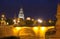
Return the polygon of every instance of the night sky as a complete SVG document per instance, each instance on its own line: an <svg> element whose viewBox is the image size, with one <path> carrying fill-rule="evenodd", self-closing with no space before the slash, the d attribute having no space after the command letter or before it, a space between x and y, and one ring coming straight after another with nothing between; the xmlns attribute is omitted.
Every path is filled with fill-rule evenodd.
<svg viewBox="0 0 60 39"><path fill-rule="evenodd" d="M57 7L58 1L60 4L60 1L56 0L0 0L0 14L4 13L6 16L6 17L11 18L13 18L15 14L17 17L19 13L19 10L22 6L24 10L24 13L25 17L29 16L33 18L37 18L36 19L40 17L40 18L45 19L53 19L54 21L55 17L55 16L57 12Z"/></svg>

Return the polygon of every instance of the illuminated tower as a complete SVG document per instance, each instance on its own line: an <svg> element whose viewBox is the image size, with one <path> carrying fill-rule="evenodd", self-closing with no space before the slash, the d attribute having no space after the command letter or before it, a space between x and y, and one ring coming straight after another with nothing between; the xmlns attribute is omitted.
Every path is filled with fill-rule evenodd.
<svg viewBox="0 0 60 39"><path fill-rule="evenodd" d="M19 12L18 18L20 18L24 19L24 17L23 8L21 8Z"/></svg>

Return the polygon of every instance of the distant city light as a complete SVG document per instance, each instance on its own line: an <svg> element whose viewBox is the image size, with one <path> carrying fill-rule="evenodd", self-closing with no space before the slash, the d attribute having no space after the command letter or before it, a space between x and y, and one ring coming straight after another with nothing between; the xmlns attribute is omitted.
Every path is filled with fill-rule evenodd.
<svg viewBox="0 0 60 39"><path fill-rule="evenodd" d="M18 20L17 22L19 23L21 21Z"/></svg>
<svg viewBox="0 0 60 39"><path fill-rule="evenodd" d="M13 21L14 22L16 22L15 18Z"/></svg>
<svg viewBox="0 0 60 39"><path fill-rule="evenodd" d="M27 17L26 20L31 20L31 18L29 17Z"/></svg>
<svg viewBox="0 0 60 39"><path fill-rule="evenodd" d="M5 17L4 13L2 16L3 17Z"/></svg>
<svg viewBox="0 0 60 39"><path fill-rule="evenodd" d="M7 24L8 25L9 25L8 21Z"/></svg>
<svg viewBox="0 0 60 39"><path fill-rule="evenodd" d="M44 21L40 19L36 20L40 23L42 23Z"/></svg>
<svg viewBox="0 0 60 39"><path fill-rule="evenodd" d="M14 24L16 24L16 20L15 19L13 20Z"/></svg>
<svg viewBox="0 0 60 39"><path fill-rule="evenodd" d="M49 20L49 23L52 23L52 20Z"/></svg>
<svg viewBox="0 0 60 39"><path fill-rule="evenodd" d="M34 21L34 19L31 20Z"/></svg>

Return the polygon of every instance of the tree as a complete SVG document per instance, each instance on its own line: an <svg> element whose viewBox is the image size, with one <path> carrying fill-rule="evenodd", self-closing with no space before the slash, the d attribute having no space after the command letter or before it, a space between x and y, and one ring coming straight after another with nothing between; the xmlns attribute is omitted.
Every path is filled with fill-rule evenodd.
<svg viewBox="0 0 60 39"><path fill-rule="evenodd" d="M9 23L9 25L12 25L13 24L13 20L8 18L8 19L5 21Z"/></svg>
<svg viewBox="0 0 60 39"><path fill-rule="evenodd" d="M34 22L30 20L26 20L25 22L27 26L31 26L29 27L33 26L33 24Z"/></svg>

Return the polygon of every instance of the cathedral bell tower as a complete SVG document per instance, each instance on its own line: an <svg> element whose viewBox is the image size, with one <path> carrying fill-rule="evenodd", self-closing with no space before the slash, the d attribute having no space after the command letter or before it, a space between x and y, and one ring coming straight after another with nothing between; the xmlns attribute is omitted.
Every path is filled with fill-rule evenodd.
<svg viewBox="0 0 60 39"><path fill-rule="evenodd" d="M20 18L24 19L23 7L22 9L21 7L19 13L18 18Z"/></svg>

